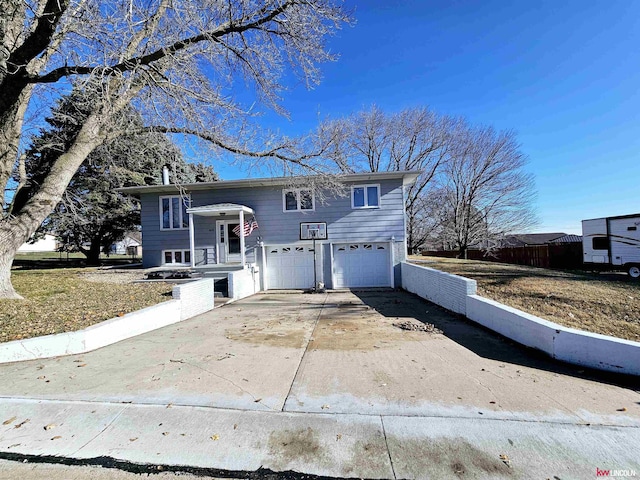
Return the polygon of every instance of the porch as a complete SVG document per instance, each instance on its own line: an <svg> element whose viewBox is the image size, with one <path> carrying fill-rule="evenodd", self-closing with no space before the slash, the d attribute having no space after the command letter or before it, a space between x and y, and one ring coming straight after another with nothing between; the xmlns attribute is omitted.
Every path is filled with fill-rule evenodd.
<svg viewBox="0 0 640 480"><path fill-rule="evenodd" d="M191 268L215 273L220 265L232 269L236 267L242 269L249 263L255 263L255 254L251 248L247 249L246 238L254 228L255 221L247 222L248 216L255 214L252 208L243 205L227 203L208 205L188 208L186 211L189 216L189 261ZM196 222L194 217L202 217L202 222Z"/></svg>

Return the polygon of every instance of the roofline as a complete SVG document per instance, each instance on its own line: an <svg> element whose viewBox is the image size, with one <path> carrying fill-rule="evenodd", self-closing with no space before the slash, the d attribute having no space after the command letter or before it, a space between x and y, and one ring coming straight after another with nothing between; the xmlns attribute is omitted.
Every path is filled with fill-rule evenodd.
<svg viewBox="0 0 640 480"><path fill-rule="evenodd" d="M636 218L640 218L640 213L635 213L637 214L632 214L616 216L606 217L601 217L589 219L585 219L581 221L583 222L587 221L600 220L612 220L625 219Z"/></svg>
<svg viewBox="0 0 640 480"><path fill-rule="evenodd" d="M322 178L318 176L298 176L294 177L274 177L234 180L222 180L214 182L204 182L176 185L177 184L163 185L137 186L117 188L116 191L126 194L135 195L145 193L171 193L183 189L189 191L264 186L274 186L291 184L293 182L299 182L300 180ZM390 172L375 172L348 174L336 175L335 178L343 182L371 181L389 179L403 179L403 185L409 185L415 182L418 177L422 172L418 171L392 171Z"/></svg>

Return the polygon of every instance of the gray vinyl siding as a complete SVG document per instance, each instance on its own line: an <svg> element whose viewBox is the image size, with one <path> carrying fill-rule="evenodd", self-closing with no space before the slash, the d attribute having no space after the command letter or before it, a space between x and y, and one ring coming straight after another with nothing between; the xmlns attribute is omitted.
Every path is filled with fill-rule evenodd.
<svg viewBox="0 0 640 480"><path fill-rule="evenodd" d="M402 179L366 182L379 184L381 197L379 209L352 209L350 191L350 183L346 196L326 198L323 203L316 199L315 211L297 212L283 212L282 188L273 186L196 191L191 193L192 207L222 203L232 203L245 205L253 209L259 226L246 240L247 248L257 245L260 238L266 245L289 244L299 242L300 222L327 222L328 242L388 242L393 236L397 242L403 242L405 237ZM141 194L143 237L143 261L145 268L162 264L161 251L168 249L189 249L189 230L160 230L159 194ZM219 217L194 216L195 247L216 246L216 221ZM323 252L323 263L330 262L328 249Z"/></svg>

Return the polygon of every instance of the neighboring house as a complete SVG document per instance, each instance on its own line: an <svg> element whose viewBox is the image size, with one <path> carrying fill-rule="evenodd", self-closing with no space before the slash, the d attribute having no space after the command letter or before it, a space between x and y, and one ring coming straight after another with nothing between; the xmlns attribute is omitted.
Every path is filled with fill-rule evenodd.
<svg viewBox="0 0 640 480"><path fill-rule="evenodd" d="M58 243L56 237L50 234L45 234L44 238L40 239L33 243L25 243L18 249L18 253L39 252L52 252L56 251L58 247Z"/></svg>
<svg viewBox="0 0 640 480"><path fill-rule="evenodd" d="M249 268L260 272L261 288L266 289L312 288L315 283L324 283L327 288L396 286L400 284L400 264L406 257L405 187L413 183L418 176L417 172L380 172L343 175L346 196L334 195L327 191L314 191L303 177L270 178L224 181L183 185L164 185L122 188L121 192L139 196L141 203L144 267L184 265L207 272L226 266L230 270ZM249 226L254 219L259 227L251 231ZM316 251L311 237L316 234ZM238 225L246 225L246 229L238 229Z"/></svg>
<svg viewBox="0 0 640 480"><path fill-rule="evenodd" d="M142 236L140 232L128 232L123 238L123 239L111 245L110 253L125 255L130 255L138 257L142 255Z"/></svg>
<svg viewBox="0 0 640 480"><path fill-rule="evenodd" d="M582 235L568 234L555 239L550 241L549 243L552 244L581 244L583 239Z"/></svg>
<svg viewBox="0 0 640 480"><path fill-rule="evenodd" d="M557 239L568 236L566 233L536 233L534 234L515 234L505 237L502 241L501 247L504 248L543 245L550 243Z"/></svg>

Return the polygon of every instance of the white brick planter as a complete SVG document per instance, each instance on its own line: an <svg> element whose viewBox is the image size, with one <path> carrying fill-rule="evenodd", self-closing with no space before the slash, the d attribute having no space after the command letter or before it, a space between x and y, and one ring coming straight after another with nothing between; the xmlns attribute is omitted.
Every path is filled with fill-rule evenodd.
<svg viewBox="0 0 640 480"><path fill-rule="evenodd" d="M640 343L582 331L562 326L492 300L476 295L476 281L428 268L402 262L402 284L403 288L447 309L464 315L471 320L523 345L542 351L553 358L574 364L602 370L635 375L640 375Z"/></svg>
<svg viewBox="0 0 640 480"><path fill-rule="evenodd" d="M204 279L173 286L173 295L174 299L96 324L83 330L14 341L0 344L0 363L5 363L83 353L93 350L184 320L213 309L213 279Z"/></svg>

